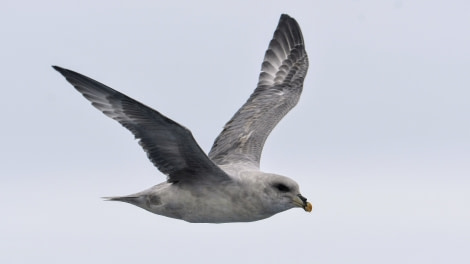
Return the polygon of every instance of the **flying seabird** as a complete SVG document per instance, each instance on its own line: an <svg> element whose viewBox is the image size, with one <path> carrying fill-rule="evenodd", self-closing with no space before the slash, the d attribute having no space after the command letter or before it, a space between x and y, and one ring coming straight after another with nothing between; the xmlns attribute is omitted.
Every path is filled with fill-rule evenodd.
<svg viewBox="0 0 470 264"><path fill-rule="evenodd" d="M312 206L300 192L298 184L294 180L278 174L261 172L259 168L260 158L265 140L276 125L298 102L308 68L308 57L305 50L303 37L299 25L292 17L282 14L264 58L257 87L246 102L226 124L216 139L208 155L199 146L188 129L149 107L105 85L85 76L70 70L56 66L52 67L59 72L95 107L111 118L115 120L132 132L152 163L168 177L166 181L141 192L125 196L108 197L107 200L127 202L156 214L196 223L216 223L257 221L298 206L308 212L312 211Z"/></svg>

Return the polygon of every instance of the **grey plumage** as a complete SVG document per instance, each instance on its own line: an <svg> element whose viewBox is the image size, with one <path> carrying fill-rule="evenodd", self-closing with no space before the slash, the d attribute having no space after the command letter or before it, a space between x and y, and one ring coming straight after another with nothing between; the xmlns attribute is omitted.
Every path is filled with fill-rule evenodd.
<svg viewBox="0 0 470 264"><path fill-rule="evenodd" d="M301 207L311 212L311 205L300 193L298 184L289 178L279 175L259 171L260 157L265 140L271 131L289 110L296 105L300 96L304 79L308 68L308 60L300 28L295 20L286 15L282 15L277 28L266 52L259 78L258 86L248 100L225 126L222 132L216 139L208 156L202 151L189 130L147 106L109 87L83 75L57 66L52 66L58 71L95 107L111 118L117 121L133 133L151 161L160 171L168 176L167 181L138 193L126 196L109 197L108 199L130 203L157 214L193 222L208 222L212 223L254 221L268 217L293 207Z"/></svg>
<svg viewBox="0 0 470 264"><path fill-rule="evenodd" d="M260 158L264 143L269 134L276 125L297 103L301 95L303 83L308 67L308 59L304 45L303 37L297 22L286 15L282 15L277 28L265 54L257 87L248 100L237 112L225 126L221 134L217 137L209 154L210 159L219 165L236 162L247 163L259 167Z"/></svg>
<svg viewBox="0 0 470 264"><path fill-rule="evenodd" d="M137 139L151 161L160 171L168 176L168 180L173 182L182 180L185 181L200 180L205 177L213 177L213 180L220 180L229 179L228 175L225 173L208 158L193 138L192 133L186 128L147 106L109 87L83 75L57 66L52 67L58 71L86 98L93 103L91 104L109 117L117 121L132 132Z"/></svg>

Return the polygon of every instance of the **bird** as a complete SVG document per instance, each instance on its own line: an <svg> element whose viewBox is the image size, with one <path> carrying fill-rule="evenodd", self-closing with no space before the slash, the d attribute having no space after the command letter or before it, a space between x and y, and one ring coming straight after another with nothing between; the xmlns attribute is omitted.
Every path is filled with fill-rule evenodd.
<svg viewBox="0 0 470 264"><path fill-rule="evenodd" d="M295 19L286 14L282 14L264 57L257 86L249 98L225 125L215 140L208 154L203 151L194 138L190 130L151 108L101 83L79 73L57 66L51 66L57 71L96 108L125 127L133 134L151 162L167 177L166 181L138 193L122 196L105 197L106 200L124 202L137 206L155 214L194 223L216 223L249 222L261 220L292 208L301 208L308 212L312 212L312 205L300 192L298 183L291 178L274 173L261 172L260 167L260 159L264 144L270 133L277 124L297 103L300 97L309 63L300 26Z"/></svg>

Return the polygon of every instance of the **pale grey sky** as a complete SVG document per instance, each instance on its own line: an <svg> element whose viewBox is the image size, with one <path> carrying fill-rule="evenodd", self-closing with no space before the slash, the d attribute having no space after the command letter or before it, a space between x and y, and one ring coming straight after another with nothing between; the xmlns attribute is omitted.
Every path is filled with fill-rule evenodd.
<svg viewBox="0 0 470 264"><path fill-rule="evenodd" d="M195 263L469 263L470 227L470 36L468 32L470 3L466 1L357 1L348 1L100 1L5 1L0 11L0 64L3 101L0 106L3 116L0 159L1 263L132 263L143 262L166 263L190 262ZM298 21L302 29L310 59L310 67L300 102L272 133L265 146L261 167L266 171L282 173L299 181L303 194L315 204L312 214L293 209L260 222L241 224L192 224L155 215L127 204L103 202L99 197L126 194L141 190L166 179L151 164L130 133L92 107L50 65L57 65L77 71L106 84L154 108L190 129L203 149L207 151L224 124L245 101L255 87L263 56L281 13L287 13Z"/></svg>

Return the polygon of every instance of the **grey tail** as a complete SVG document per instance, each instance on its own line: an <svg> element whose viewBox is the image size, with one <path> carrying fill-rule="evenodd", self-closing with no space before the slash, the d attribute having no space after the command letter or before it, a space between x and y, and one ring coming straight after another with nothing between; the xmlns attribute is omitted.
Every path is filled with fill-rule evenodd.
<svg viewBox="0 0 470 264"><path fill-rule="evenodd" d="M101 197L106 201L115 201L126 202L131 204L135 204L139 202L139 197L137 196L118 196L114 197Z"/></svg>

